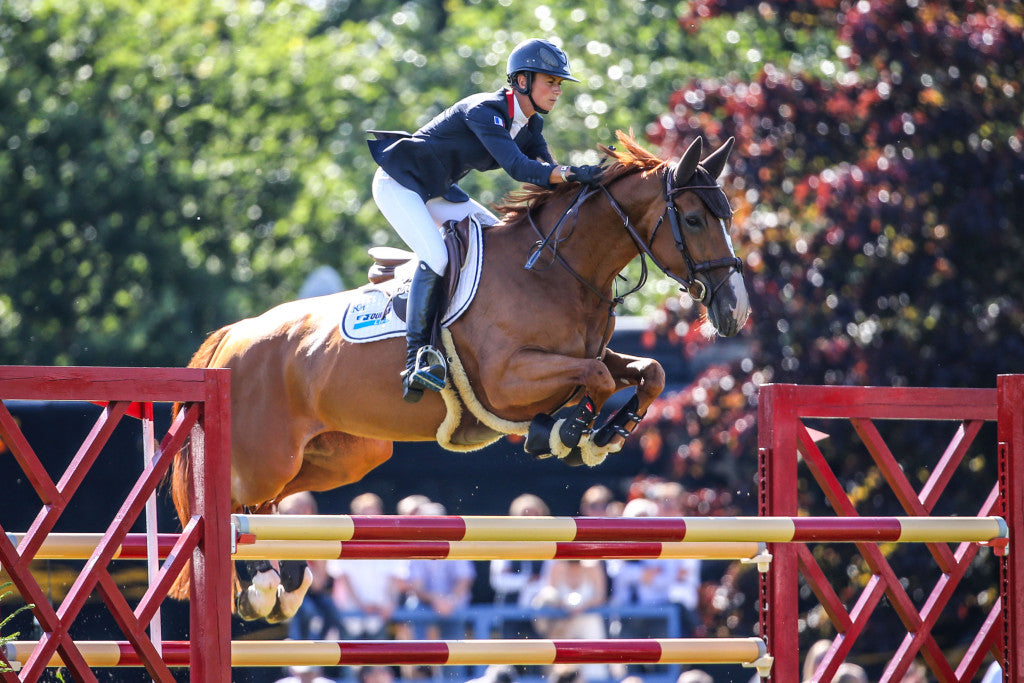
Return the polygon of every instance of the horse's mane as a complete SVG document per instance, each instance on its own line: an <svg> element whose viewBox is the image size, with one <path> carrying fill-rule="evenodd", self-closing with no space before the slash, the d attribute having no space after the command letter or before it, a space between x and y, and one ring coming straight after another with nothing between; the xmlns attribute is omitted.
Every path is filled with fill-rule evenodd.
<svg viewBox="0 0 1024 683"><path fill-rule="evenodd" d="M639 172L647 173L661 169L668 163L639 145L631 133L619 131L615 134L623 149L599 145L599 149L614 162L603 174L602 185L607 185L622 177ZM504 217L504 222L511 222L524 216L529 210L538 208L549 202L566 196L577 191L579 187L576 183L560 183L549 189L531 185L527 185L506 195L500 204L495 207Z"/></svg>

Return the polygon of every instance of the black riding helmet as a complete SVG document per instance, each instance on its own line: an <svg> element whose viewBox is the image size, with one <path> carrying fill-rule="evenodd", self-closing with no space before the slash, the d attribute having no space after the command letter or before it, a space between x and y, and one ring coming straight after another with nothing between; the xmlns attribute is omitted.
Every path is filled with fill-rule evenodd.
<svg viewBox="0 0 1024 683"><path fill-rule="evenodd" d="M549 112L537 106L533 100L531 92L534 72L556 76L574 82L579 82L570 72L567 55L559 48L550 42L539 39L530 39L520 43L513 49L508 58L506 72L508 82L513 89L529 97L536 110L545 114ZM526 75L526 87L519 87L517 76L520 72Z"/></svg>

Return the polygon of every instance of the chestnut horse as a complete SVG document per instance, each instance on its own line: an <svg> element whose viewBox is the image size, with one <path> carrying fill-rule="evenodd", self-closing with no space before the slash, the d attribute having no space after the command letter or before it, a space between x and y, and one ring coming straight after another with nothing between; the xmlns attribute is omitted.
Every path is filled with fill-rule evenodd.
<svg viewBox="0 0 1024 683"><path fill-rule="evenodd" d="M512 432L528 435L526 449L539 457L552 455L593 465L618 448L665 385L664 371L656 360L617 353L606 346L614 327L614 310L622 297L615 292L616 278L639 253L644 282L647 258L706 307L707 317L721 336L735 335L747 320L748 298L730 238L731 210L717 181L733 144L731 139L703 160L699 137L675 165L660 159L620 132L621 149L601 148L613 160L597 189L572 184L522 190L507 207L501 222L484 230L483 262L478 291L468 309L443 333L451 363L449 387L412 404L403 401L400 373L406 356L404 336L368 343L349 343L338 331L345 293L285 303L262 315L231 324L211 334L191 360L189 367L231 367L232 509L273 512L277 501L294 492L327 490L355 482L392 455L392 441L438 441L452 450L472 450ZM293 614L305 591L307 571L281 566L281 579L268 563L255 567L253 584L236 602L242 617L280 619ZM188 520L187 450L175 460L171 488L180 517ZM590 429L595 415L615 391L635 386L635 396L599 430ZM565 406L575 406L569 416L557 421L549 416ZM187 596L187 571L173 594Z"/></svg>

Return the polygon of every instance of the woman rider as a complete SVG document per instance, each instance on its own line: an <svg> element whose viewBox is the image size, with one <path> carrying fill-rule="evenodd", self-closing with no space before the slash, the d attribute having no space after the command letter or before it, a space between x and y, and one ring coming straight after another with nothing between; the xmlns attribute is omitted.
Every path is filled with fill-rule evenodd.
<svg viewBox="0 0 1024 683"><path fill-rule="evenodd" d="M501 168L517 181L548 187L563 182L598 183L602 172L600 166L560 166L555 162L542 135L543 117L552 109L561 94L562 81L574 81L565 52L546 40L532 39L518 44L508 56L506 73L509 86L494 93L473 94L450 107L414 133L371 131L377 138L367 143L378 166L372 185L373 198L384 216L419 259L410 287L407 308L407 356L403 379L403 399L416 403L425 389L440 391L446 385L446 365L443 354L430 344L433 325L443 296L442 278L448 261L439 226L477 213L497 222L492 214L458 187L457 182L471 170L485 171Z"/></svg>

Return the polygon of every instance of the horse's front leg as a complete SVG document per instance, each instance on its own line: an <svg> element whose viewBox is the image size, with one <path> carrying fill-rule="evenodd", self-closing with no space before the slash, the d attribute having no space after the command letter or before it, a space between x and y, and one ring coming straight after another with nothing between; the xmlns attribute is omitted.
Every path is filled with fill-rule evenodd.
<svg viewBox="0 0 1024 683"><path fill-rule="evenodd" d="M523 410L568 397L575 387L582 387L584 393L590 396L597 411L618 388L608 366L600 360L578 358L536 349L522 349L515 353L507 363L489 368L481 367L483 383L487 388L487 396L495 413L501 416L512 416L508 419L524 419Z"/></svg>
<svg viewBox="0 0 1024 683"><path fill-rule="evenodd" d="M637 387L638 409L638 414L643 415L654 401L664 390L666 379L664 370L659 362L653 359L621 354L607 348L603 360L615 382L617 389L633 386Z"/></svg>
<svg viewBox="0 0 1024 683"><path fill-rule="evenodd" d="M604 363L596 359L583 359L536 349L520 349L501 367L481 368L489 399L495 412L522 419L532 417L524 446L526 451L538 457L546 457L553 454L575 464L581 462L578 446L590 429L600 407L616 389L615 381ZM569 415L558 420L547 412L557 408L557 402L570 397L577 388L581 389L579 401Z"/></svg>
<svg viewBox="0 0 1024 683"><path fill-rule="evenodd" d="M628 436L633 431L652 403L663 391L665 384L665 373L660 363L653 359L620 354L608 349L605 355L604 360L619 387L636 386L636 393L602 427L595 432L591 440L592 446L612 452L619 450Z"/></svg>

